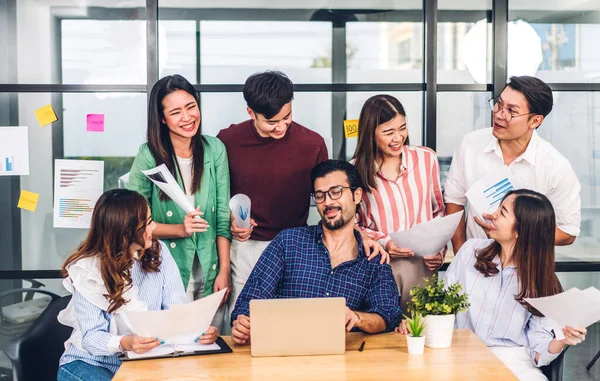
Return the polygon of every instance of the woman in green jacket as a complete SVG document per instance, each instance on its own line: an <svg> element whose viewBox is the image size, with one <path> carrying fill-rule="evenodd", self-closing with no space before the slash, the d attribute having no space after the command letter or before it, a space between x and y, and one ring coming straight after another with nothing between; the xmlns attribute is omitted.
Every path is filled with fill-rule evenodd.
<svg viewBox="0 0 600 381"><path fill-rule="evenodd" d="M149 200L153 220L158 224L153 235L167 244L178 266L189 302L228 287L224 302L227 298L231 287L230 274L230 214L228 205L230 197L230 180L226 149L223 143L215 137L203 136L201 130L201 119L197 94L193 86L179 74L161 78L153 87L149 100L147 142L141 146L130 171L129 189L137 191ZM196 210L187 214L146 177L141 171L153 168L163 163L167 166L192 204L198 206ZM212 324L219 328L223 327L223 305Z"/></svg>

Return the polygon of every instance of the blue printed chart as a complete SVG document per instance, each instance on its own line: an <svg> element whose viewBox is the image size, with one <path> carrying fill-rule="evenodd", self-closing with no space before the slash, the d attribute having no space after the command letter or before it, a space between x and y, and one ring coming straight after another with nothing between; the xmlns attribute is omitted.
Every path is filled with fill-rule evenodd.
<svg viewBox="0 0 600 381"><path fill-rule="evenodd" d="M61 228L89 228L95 204L103 191L104 171L104 161L80 160L55 160L54 219L54 227Z"/></svg>
<svg viewBox="0 0 600 381"><path fill-rule="evenodd" d="M503 198L508 191L519 188L516 184L513 174L508 167L504 166L502 168L493 171L488 175L474 183L466 192L466 196L469 202L469 207L474 209L476 215L480 216L484 213L491 214L497 210Z"/></svg>
<svg viewBox="0 0 600 381"><path fill-rule="evenodd" d="M0 127L0 176L10 176L29 175L29 160L28 137L28 127Z"/></svg>

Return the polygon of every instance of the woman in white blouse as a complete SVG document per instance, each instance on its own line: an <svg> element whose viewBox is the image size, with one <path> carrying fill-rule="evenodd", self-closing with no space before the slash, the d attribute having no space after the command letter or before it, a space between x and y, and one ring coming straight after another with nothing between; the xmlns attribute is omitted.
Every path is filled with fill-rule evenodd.
<svg viewBox="0 0 600 381"><path fill-rule="evenodd" d="M142 337L132 334L122 318L123 312L169 309L172 305L186 303L186 297L177 266L166 246L152 238L152 233L156 225L152 220L147 200L137 192L121 189L106 191L96 203L88 236L74 253L66 261L63 267L64 285L73 295L68 307L60 313L58 319L62 324L73 327L72 335L65 344L65 351L60 360L58 381L90 381L111 380L121 363L118 357L118 352L129 351L145 353L163 343L159 337ZM204 344L214 343L218 335L217 328L211 327L195 340Z"/></svg>
<svg viewBox="0 0 600 381"><path fill-rule="evenodd" d="M539 368L552 362L567 345L577 345L585 339L586 328L562 327L563 339L557 340L554 329L560 329L525 302L524 298L548 297L563 290L555 273L555 254L554 250L555 218L553 207L547 197L534 191L522 189L508 192L497 211L492 215L490 235L491 239L471 239L463 245L446 272L445 279L446 285L459 282L469 296L470 307L467 311L457 314L454 328L470 328L490 348L520 380L546 380ZM399 328L399 332L406 333L404 321Z"/></svg>

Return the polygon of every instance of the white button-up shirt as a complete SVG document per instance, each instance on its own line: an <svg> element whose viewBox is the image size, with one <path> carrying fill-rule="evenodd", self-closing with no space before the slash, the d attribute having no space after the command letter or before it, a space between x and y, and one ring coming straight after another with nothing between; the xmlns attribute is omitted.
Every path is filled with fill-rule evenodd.
<svg viewBox="0 0 600 381"><path fill-rule="evenodd" d="M555 210L557 226L560 230L572 236L578 236L580 232L581 209L580 184L569 161L548 142L543 139L535 131L524 153L511 163L508 168L515 178L517 187L534 190L545 195L551 202ZM505 166L503 157L499 142L492 134L492 128L485 128L466 134L461 143L460 147L455 151L450 170L445 184L444 195L445 202L460 205L467 205L466 192L474 183L491 173ZM472 207L468 209L467 225L467 239L474 238L487 238L482 228L477 225L474 221L475 214Z"/></svg>

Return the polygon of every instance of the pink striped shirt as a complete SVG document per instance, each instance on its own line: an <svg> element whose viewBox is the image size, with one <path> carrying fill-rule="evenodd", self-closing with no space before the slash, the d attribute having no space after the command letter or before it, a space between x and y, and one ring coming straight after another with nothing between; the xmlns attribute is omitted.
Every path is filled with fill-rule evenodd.
<svg viewBox="0 0 600 381"><path fill-rule="evenodd" d="M427 147L404 145L402 152L402 161L399 179L388 179L379 170L376 175L377 189L370 192L363 192L363 197L356 221L361 230L371 238L379 241L384 247L390 240L389 233L409 229L416 225L445 214L445 208L441 189L439 164L435 152ZM440 253L444 257L447 250L446 246Z"/></svg>

